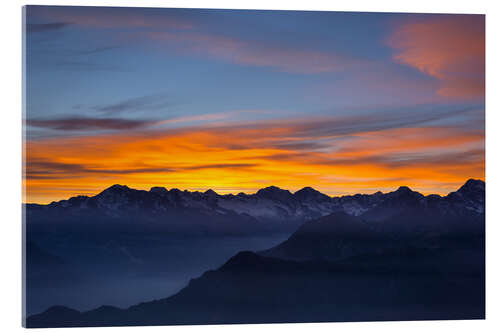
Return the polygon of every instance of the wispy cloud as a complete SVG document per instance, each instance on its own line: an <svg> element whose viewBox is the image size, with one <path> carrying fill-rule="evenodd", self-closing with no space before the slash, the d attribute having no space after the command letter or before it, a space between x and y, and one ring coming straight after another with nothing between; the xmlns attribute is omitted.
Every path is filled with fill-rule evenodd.
<svg viewBox="0 0 500 333"><path fill-rule="evenodd" d="M271 45L266 43L250 41L219 35L189 32L147 32L144 36L163 43L167 46L182 52L186 52L200 56L206 56L242 65L265 67L270 67L282 71L295 73L308 74L332 72L344 70L351 67L363 65L368 62L358 57L336 53L301 49L284 45Z"/></svg>
<svg viewBox="0 0 500 333"><path fill-rule="evenodd" d="M97 134L105 132L124 132L141 135L167 130L164 128L183 128L197 124L202 123L206 126L214 126L221 125L221 121L229 119L243 113L252 111L242 110L244 111L235 111L182 116L156 119L148 118L106 117L70 116L60 116L49 118L30 118L26 119L26 126L40 129L39 131L33 130L29 131L29 139L37 139L60 138L63 136L81 135L83 132L87 135ZM138 98L129 100L116 104L93 108L110 114L114 114L144 110L153 110L157 108L161 108L163 101L157 104L152 102L149 98ZM76 110L87 109L84 105L78 104L73 107ZM47 133L46 130L53 130Z"/></svg>
<svg viewBox="0 0 500 333"><path fill-rule="evenodd" d="M44 6L28 6L28 17L33 16L39 17L50 20L66 22L92 28L104 28L108 29L119 28L132 28L130 27L165 29L191 29L192 23L186 20L163 13L156 15L159 9L146 9L138 10L134 8L120 7L82 7L76 6L66 7Z"/></svg>
<svg viewBox="0 0 500 333"><path fill-rule="evenodd" d="M483 15L439 15L400 24L388 41L389 45L396 49L395 60L401 63L414 67L423 72L440 80L441 85L437 92L440 96L462 99L472 98L479 99L484 98L485 63L485 27Z"/></svg>
<svg viewBox="0 0 500 333"><path fill-rule="evenodd" d="M27 24L26 27L27 32L30 33L42 32L58 30L65 28L70 25L70 23L64 22L52 22L54 23Z"/></svg>
<svg viewBox="0 0 500 333"><path fill-rule="evenodd" d="M170 96L164 93L153 94L144 96L127 99L116 103L98 106L94 106L93 109L107 114L111 114L127 112L132 112L148 110L164 110L172 105Z"/></svg>
<svg viewBox="0 0 500 333"><path fill-rule="evenodd" d="M259 165L255 163L220 163L218 164L206 164L191 166L186 167L182 168L178 168L177 171L188 170L193 170L212 169L228 169L245 168L249 168L254 167Z"/></svg>
<svg viewBox="0 0 500 333"><path fill-rule="evenodd" d="M273 148L315 149L319 150L324 147L326 139L346 137L366 132L375 132L401 128L406 128L436 123L458 117L462 117L483 112L474 107L462 108L437 109L428 107L420 109L402 109L395 113L391 111L383 112L360 113L347 116L320 116L304 118L300 117L285 119L271 119L256 121L239 121L237 115L250 111L235 111L156 119L148 118L104 117L90 117L76 116L45 118L30 118L25 120L27 126L72 134L85 131L90 135L93 131L97 133L108 130L153 137L167 135L181 135L186 132L196 131L218 133L224 138L227 132L244 132L258 137L260 131L264 130L275 138L273 142ZM137 98L111 105L100 107L100 111L111 113L117 113L145 108L161 107L148 98ZM224 143L237 148L237 143L224 141ZM255 142L256 147L260 147L259 142ZM472 127L469 122L467 126Z"/></svg>
<svg viewBox="0 0 500 333"><path fill-rule="evenodd" d="M61 131L77 131L100 130L126 130L139 129L151 126L157 122L149 120L137 120L118 118L102 118L80 117L73 116L75 117L63 117L47 119L35 118L26 119L26 124L29 126L49 129Z"/></svg>
<svg viewBox="0 0 500 333"><path fill-rule="evenodd" d="M358 66L363 66L369 63L366 59L352 54L345 54L338 52L302 48L282 43L272 43L240 38L226 34L206 32L203 25L198 21L177 15L173 12L164 12L140 11L123 8L106 8L76 7L72 8L50 7L32 7L32 15L47 19L67 22L82 27L103 29L114 34L116 29L121 29L120 36L128 41L150 40L156 43L160 42L169 49L199 57L205 57L247 66L266 67L280 71L304 74L313 74L335 72Z"/></svg>
<svg viewBox="0 0 500 333"><path fill-rule="evenodd" d="M53 179L66 178L71 175L78 178L78 175L101 174L111 174L116 175L150 173L158 173L173 172L174 170L162 167L137 167L137 166L130 168L117 169L101 168L103 166L93 167L86 164L59 162L49 159L30 159L29 167L25 168L26 179Z"/></svg>
<svg viewBox="0 0 500 333"><path fill-rule="evenodd" d="M174 117L169 119L159 120L156 125L183 124L187 124L191 123L202 122L207 126L211 124L216 126L221 122L219 121L225 120L242 113L249 112L253 112L251 111L236 111L232 112L223 112L203 114L187 116ZM254 112L258 112L260 111L252 111Z"/></svg>
<svg viewBox="0 0 500 333"><path fill-rule="evenodd" d="M83 61L65 60L54 60L43 63L44 69L47 70L70 71L79 71L90 72L88 71L97 72L125 72L128 70L123 67L116 65L110 64L106 64L90 62Z"/></svg>
<svg viewBox="0 0 500 333"><path fill-rule="evenodd" d="M392 111L385 111L361 113L345 116L336 116L298 117L286 119L271 119L263 121L225 123L219 126L215 124L209 128L198 128L198 130L205 130L218 133L222 136L229 131L236 133L244 132L258 138L260 131L266 131L267 135L275 138L276 145L287 144L299 144L305 147L321 147L321 139L348 137L359 133L384 131L392 129L418 127L429 125L442 121L473 114L481 113L482 111L474 107L460 108L442 108L422 107L414 109L401 109L396 112ZM185 129L179 129L170 131L174 136L193 129L189 128ZM302 140L298 143L292 142L291 139ZM225 142L230 145L235 142ZM163 135L160 129L159 135ZM150 135L156 135L152 131Z"/></svg>
<svg viewBox="0 0 500 333"><path fill-rule="evenodd" d="M90 165L87 163L70 163L57 161L53 158L30 158L29 166L25 166L25 178L33 180L36 179L57 179L85 177L92 175L121 175L166 173L210 169L228 169L251 168L259 165L254 163L228 163L208 164L192 166L176 166L175 168L162 166L150 166L142 164L138 165L125 166L122 168L105 168L102 164Z"/></svg>
<svg viewBox="0 0 500 333"><path fill-rule="evenodd" d="M84 50L78 51L75 52L75 55L88 55L100 53L109 51L117 49L118 49L122 46L101 46L103 47L98 47L91 49Z"/></svg>

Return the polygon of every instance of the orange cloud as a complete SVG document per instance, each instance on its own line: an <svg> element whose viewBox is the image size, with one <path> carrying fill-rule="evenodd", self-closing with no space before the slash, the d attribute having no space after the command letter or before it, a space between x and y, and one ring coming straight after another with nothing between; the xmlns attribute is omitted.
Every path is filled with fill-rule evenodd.
<svg viewBox="0 0 500 333"><path fill-rule="evenodd" d="M395 60L399 62L416 68L420 71L440 80L440 86L436 93L443 97L466 99L476 99L484 98L485 84L485 27L483 15L436 15L426 19L408 22L399 25L388 41L390 46L396 49Z"/></svg>
<svg viewBox="0 0 500 333"><path fill-rule="evenodd" d="M446 193L455 189L469 177L484 178L484 133L450 128L433 128L419 127L364 130L362 126L357 130L341 128L341 122L336 122L338 129L328 130L331 125L324 120L315 122L306 120L272 121L235 126L197 127L124 135L120 134L27 141L25 176L26 202L48 202L78 194L93 194L114 183L126 184L132 187L144 189L157 185L193 190L204 190L211 188L221 193L253 192L267 185L276 185L293 191L308 185L331 195L393 189L404 184L426 193Z"/></svg>

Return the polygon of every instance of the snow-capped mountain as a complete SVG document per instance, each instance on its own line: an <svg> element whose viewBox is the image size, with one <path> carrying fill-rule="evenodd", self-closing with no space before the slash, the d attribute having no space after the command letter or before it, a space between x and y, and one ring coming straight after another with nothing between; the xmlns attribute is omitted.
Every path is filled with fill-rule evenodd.
<svg viewBox="0 0 500 333"><path fill-rule="evenodd" d="M40 219L69 219L74 218L83 219L90 217L99 219L108 218L115 220L125 219L143 223L150 221L171 225L206 224L200 221L210 221L215 227L227 225L234 227L240 225L265 227L276 226L292 229L305 222L337 212L341 212L372 221L382 221L415 212L429 212L435 215L477 215L484 214L485 197L485 185L483 181L470 179L460 189L445 196L431 195L425 196L404 186L393 192L386 193L378 192L370 195L360 194L338 197L330 197L310 187L306 187L294 193L274 186L261 189L254 194L220 195L213 191L199 192L182 191L174 188L169 190L163 187L153 187L149 191L132 189L123 185L113 185L93 197L79 196L45 205L27 204L28 221Z"/></svg>

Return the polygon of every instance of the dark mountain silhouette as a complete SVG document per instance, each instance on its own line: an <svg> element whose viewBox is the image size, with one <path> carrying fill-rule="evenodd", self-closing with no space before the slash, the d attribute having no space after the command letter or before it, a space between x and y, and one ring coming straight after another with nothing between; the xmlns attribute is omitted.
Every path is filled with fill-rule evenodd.
<svg viewBox="0 0 500 333"><path fill-rule="evenodd" d="M323 201L346 208L305 222L285 241L270 249L256 253L247 251L239 252L216 270L207 271L198 278L192 279L186 287L173 296L136 305L126 309L104 306L91 311L80 312L64 307L52 307L42 313L27 318L27 327L149 325L301 322L396 320L469 319L484 318L485 306L484 181L470 180L457 191L443 197L435 195L424 196L404 186L393 192L327 199L319 192L306 188L293 194L276 188L268 188L253 195L237 195L246 202L264 199L290 206ZM218 206L221 197L213 193L208 193ZM181 196L181 190L171 194Z"/></svg>
<svg viewBox="0 0 500 333"><path fill-rule="evenodd" d="M300 190L294 193L294 195L298 200L306 203L323 202L327 202L333 199L330 197L310 187L305 187Z"/></svg>
<svg viewBox="0 0 500 333"><path fill-rule="evenodd" d="M162 187L154 187L149 191L137 190L121 185L113 185L93 197L79 196L45 205L26 204L28 227L46 229L48 225L56 225L58 229L66 227L77 228L93 227L126 230L150 230L194 234L246 234L284 230L293 231L304 222L337 212L344 212L350 215L361 216L370 220L383 220L413 211L434 207L439 214L449 211L460 211L457 215L462 215L466 212L473 214L481 214L484 210L484 185L481 180L470 180L458 190L444 197L434 195L424 196L405 187L401 187L396 191L384 194L380 192L369 195L358 195L338 197L329 197L309 187L304 188L294 193L272 186L259 190L256 194L220 195L211 190L204 192L192 192L175 189L168 190Z"/></svg>
<svg viewBox="0 0 500 333"><path fill-rule="evenodd" d="M64 282L73 282L78 281L79 278L71 268L69 263L57 256L46 251L32 241L28 241L26 244L26 279L29 286L56 286Z"/></svg>
<svg viewBox="0 0 500 333"><path fill-rule="evenodd" d="M405 187L401 187L397 191L386 194L384 200L374 207L364 212L360 217L374 226L377 230L392 234L393 236L410 240L414 238L421 238L425 235L431 235L437 233L468 233L472 235L484 233L484 203L485 191L484 182L479 180L470 180L457 191L443 197L435 195L424 196Z"/></svg>
<svg viewBox="0 0 500 333"><path fill-rule="evenodd" d="M51 268L51 269L62 266L65 264L62 259L52 254L46 252L37 245L36 243L28 241L26 244L26 249L27 267L33 267L38 265Z"/></svg>
<svg viewBox="0 0 500 333"><path fill-rule="evenodd" d="M206 272L199 278L191 280L188 286L172 297L139 304L124 310L112 307L103 307L92 311L80 313L76 316L69 309L51 308L45 312L28 318L28 327L95 326L250 323L309 322L342 321L405 320L458 319L475 319L484 318L484 266L463 268L464 264L450 263L449 259L453 252L446 253L436 250L424 250L409 249L380 255L374 254L333 263L326 261L304 261L300 262L266 257L250 252L240 252L218 270Z"/></svg>
<svg viewBox="0 0 500 333"><path fill-rule="evenodd" d="M358 217L352 216L342 212L338 212L304 224L297 231L292 234L288 240L271 249L260 252L260 255L284 259L299 260L335 260L366 252L376 247L378 251L390 246L390 239L377 232L368 224Z"/></svg>

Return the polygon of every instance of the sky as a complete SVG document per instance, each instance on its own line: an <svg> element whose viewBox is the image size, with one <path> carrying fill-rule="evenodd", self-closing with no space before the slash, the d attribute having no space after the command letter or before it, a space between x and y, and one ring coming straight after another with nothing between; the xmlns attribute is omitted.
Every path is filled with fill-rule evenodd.
<svg viewBox="0 0 500 333"><path fill-rule="evenodd" d="M212 189L219 193L252 193L271 184L294 192L308 185L331 196L359 193L388 192L404 185L425 194L446 194L457 189L469 178L485 179L485 28L483 15L409 14L338 12L82 7L26 6L25 11L25 55L24 168L25 202L47 203L77 195L93 195L116 183L147 190L154 186L201 191Z"/></svg>

